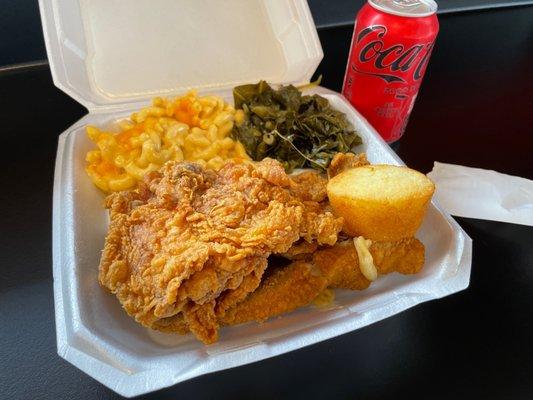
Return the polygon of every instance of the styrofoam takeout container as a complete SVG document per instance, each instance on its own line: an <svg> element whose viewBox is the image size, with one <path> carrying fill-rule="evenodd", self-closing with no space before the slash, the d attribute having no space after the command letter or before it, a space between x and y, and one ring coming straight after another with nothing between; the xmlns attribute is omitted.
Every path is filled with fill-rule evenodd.
<svg viewBox="0 0 533 400"><path fill-rule="evenodd" d="M426 247L426 265L419 274L412 276L393 274L381 278L363 292L337 291L335 303L327 309L307 307L260 325L254 323L222 329L219 342L206 347L191 335L183 336L159 333L142 327L123 311L117 299L98 285L98 264L108 224L107 214L102 205L103 195L92 183L84 171L86 152L93 147L85 133L87 123L108 128L157 95L175 95L193 87L204 93L218 94L229 100L234 85L265 79L271 83L307 83L323 56L314 24L305 0L228 0L224 1L158 0L148 2L125 0L39 0L49 60L55 84L86 107L90 113L59 136L54 185L53 234L53 268L58 354L100 382L124 396L134 396L169 386L193 377L271 357L354 330L400 312L417 304L462 290L468 286L471 263L471 240L453 220L432 203L418 235ZM368 123L341 95L323 88L311 90L326 96L334 107L345 113L365 141L357 150L366 152L371 163L403 164Z"/></svg>

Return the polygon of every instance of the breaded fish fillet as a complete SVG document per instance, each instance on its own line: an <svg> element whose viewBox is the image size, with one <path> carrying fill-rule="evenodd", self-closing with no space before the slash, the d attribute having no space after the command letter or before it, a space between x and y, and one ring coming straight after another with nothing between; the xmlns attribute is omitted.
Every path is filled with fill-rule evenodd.
<svg viewBox="0 0 533 400"><path fill-rule="evenodd" d="M361 290L367 288L371 283L360 271L357 251L352 240L346 240L328 248L316 252L306 260L299 260L277 270L270 276L264 279L260 286L243 301L227 312L220 322L225 325L233 325L251 321L263 322L267 319L296 309L309 304L326 288L341 288L355 290ZM373 243L369 250L373 257L375 265L380 275L396 272L411 274L418 272L424 264L424 246L415 238L393 243Z"/></svg>

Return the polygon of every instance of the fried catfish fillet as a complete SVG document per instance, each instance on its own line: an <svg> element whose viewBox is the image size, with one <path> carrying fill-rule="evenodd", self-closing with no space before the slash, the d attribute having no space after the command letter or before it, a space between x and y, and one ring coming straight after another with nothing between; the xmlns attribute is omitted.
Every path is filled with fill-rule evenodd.
<svg viewBox="0 0 533 400"><path fill-rule="evenodd" d="M262 322L270 318L296 309L309 304L326 288L341 288L355 290L362 290L368 287L371 282L361 273L357 252L352 240L346 240L338 243L334 246L317 251L308 258L295 261L287 266L278 269L271 275L263 280L260 286L243 301L227 312L220 322L225 325L234 325L252 321ZM380 275L396 272L404 274L413 274L419 271L424 263L424 246L415 237L397 242L376 242L371 245L369 250L373 257L375 265Z"/></svg>
<svg viewBox="0 0 533 400"><path fill-rule="evenodd" d="M331 213L324 194L309 196L298 181L291 180L277 161L266 159L257 163L236 164L230 163L217 172L205 170L197 164L169 161L159 171L148 174L137 190L115 193L107 197L105 204L109 211L110 223L99 268L99 282L117 296L126 312L144 326L169 332L185 333L189 330L205 343L216 342L218 335L218 319L258 287L270 254L287 252L295 241L331 245L335 243L343 221Z"/></svg>

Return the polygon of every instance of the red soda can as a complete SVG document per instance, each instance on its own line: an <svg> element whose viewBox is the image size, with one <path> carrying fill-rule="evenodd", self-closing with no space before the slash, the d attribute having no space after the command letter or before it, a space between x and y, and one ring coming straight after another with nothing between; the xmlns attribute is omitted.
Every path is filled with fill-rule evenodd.
<svg viewBox="0 0 533 400"><path fill-rule="evenodd" d="M368 0L367 4L357 14L342 92L355 108L366 118L388 143L396 142L403 134L429 60L439 28L436 12L437 4L432 0Z"/></svg>

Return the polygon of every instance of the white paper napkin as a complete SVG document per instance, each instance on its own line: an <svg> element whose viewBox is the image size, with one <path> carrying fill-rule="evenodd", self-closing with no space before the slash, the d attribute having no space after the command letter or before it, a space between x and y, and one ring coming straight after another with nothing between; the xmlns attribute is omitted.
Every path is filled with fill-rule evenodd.
<svg viewBox="0 0 533 400"><path fill-rule="evenodd" d="M533 181L523 178L504 174L494 171L435 162L433 170L427 176L436 184L436 191L434 197L442 208L451 214L457 216L499 221L533 226Z"/></svg>

